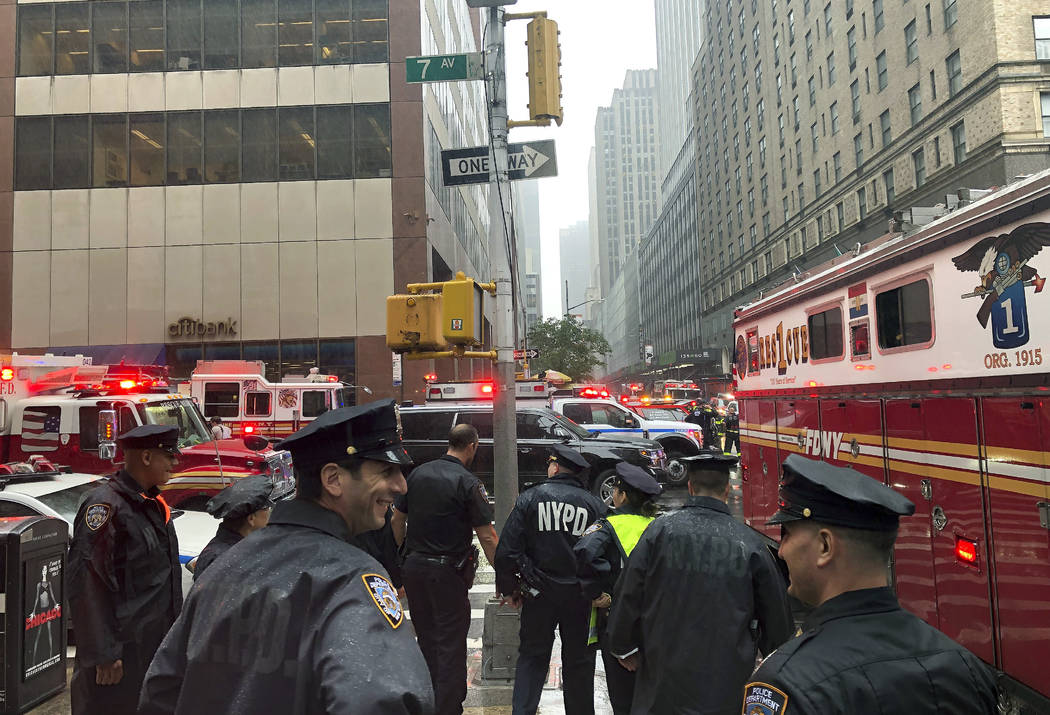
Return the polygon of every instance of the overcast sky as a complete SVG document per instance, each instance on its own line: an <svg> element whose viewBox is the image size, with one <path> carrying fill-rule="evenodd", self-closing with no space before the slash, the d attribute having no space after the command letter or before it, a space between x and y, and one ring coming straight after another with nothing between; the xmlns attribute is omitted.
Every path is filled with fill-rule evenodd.
<svg viewBox="0 0 1050 715"><path fill-rule="evenodd" d="M652 0L573 0L564 3L546 0L519 0L515 5L505 6L508 13L548 10L548 17L558 22L561 42L564 121L560 127L511 129L510 142L548 138L556 140L558 177L539 180L540 193L543 306L545 317L558 317L560 309L559 229L588 218L587 162L594 139L594 126L597 107L610 105L613 90L622 86L626 70L656 68L654 5ZM511 119L527 119L527 59L524 43L527 20L509 22L506 30L509 108Z"/></svg>

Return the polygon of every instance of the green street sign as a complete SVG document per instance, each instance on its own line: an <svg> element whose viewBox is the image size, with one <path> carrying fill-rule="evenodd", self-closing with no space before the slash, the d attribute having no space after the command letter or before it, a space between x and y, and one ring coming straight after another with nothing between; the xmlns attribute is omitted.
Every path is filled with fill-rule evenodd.
<svg viewBox="0 0 1050 715"><path fill-rule="evenodd" d="M482 52L457 54L415 57L406 57L406 82L411 83L438 82L470 80L479 80L484 78Z"/></svg>

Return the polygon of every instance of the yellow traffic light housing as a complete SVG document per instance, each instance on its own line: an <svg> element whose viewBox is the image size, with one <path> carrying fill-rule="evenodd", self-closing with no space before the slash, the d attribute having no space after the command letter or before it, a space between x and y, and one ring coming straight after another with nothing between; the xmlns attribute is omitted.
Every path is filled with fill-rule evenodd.
<svg viewBox="0 0 1050 715"><path fill-rule="evenodd" d="M544 17L535 17L527 25L528 72L529 84L529 112L532 120L553 120L560 126L563 118L560 68L561 57L557 22Z"/></svg>
<svg viewBox="0 0 1050 715"><path fill-rule="evenodd" d="M418 295L396 295L387 297L387 345L393 352L418 351L439 351L447 347L442 331L442 294L420 294Z"/></svg>
<svg viewBox="0 0 1050 715"><path fill-rule="evenodd" d="M463 273L459 272L456 279L444 282L442 287L443 303L443 337L450 345L475 346L483 344L483 288L472 279L464 277Z"/></svg>

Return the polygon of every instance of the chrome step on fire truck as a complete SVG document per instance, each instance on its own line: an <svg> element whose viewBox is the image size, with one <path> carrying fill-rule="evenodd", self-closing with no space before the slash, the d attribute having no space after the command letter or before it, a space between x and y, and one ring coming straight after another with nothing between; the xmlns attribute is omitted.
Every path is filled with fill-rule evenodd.
<svg viewBox="0 0 1050 715"><path fill-rule="evenodd" d="M790 452L851 467L905 494L916 506L915 515L902 519L893 567L896 589L903 605L1005 673L1008 712L1050 712L1050 522L1050 293L1043 285L1050 268L1050 172L1044 172L997 191L909 233L888 235L841 257L735 313L735 333L745 515L749 523L776 539L780 535L764 523L776 510L780 465Z"/></svg>
<svg viewBox="0 0 1050 715"><path fill-rule="evenodd" d="M233 439L214 441L197 407L188 396L172 392L149 371L141 371L142 379L129 378L128 371L93 365L89 356L19 355L0 355L0 462L26 462L41 457L54 464L67 466L78 472L101 475L114 473L122 455L106 456L106 437L100 413L115 411L114 437L140 424L163 424L178 426L181 455L178 471L163 489L170 506L201 509L208 499L237 478L262 473L270 476L279 492L294 489L289 452L273 450L264 439Z"/></svg>

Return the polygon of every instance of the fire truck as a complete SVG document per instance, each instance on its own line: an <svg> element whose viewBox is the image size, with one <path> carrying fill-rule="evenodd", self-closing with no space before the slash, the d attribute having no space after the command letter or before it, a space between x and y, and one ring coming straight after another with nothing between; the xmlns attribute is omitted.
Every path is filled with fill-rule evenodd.
<svg viewBox="0 0 1050 715"><path fill-rule="evenodd" d="M752 526L778 539L780 535L765 523L777 509L779 465L793 452L855 469L901 492L917 505L915 515L902 519L892 567L896 589L902 604L1004 673L1012 712L1050 711L1050 518L1050 293L1043 286L1050 269L1050 172L1043 172L994 192L916 229L887 235L842 256L736 312L734 320L745 517Z"/></svg>
<svg viewBox="0 0 1050 715"><path fill-rule="evenodd" d="M0 355L0 463L45 461L90 474L111 474L121 460L120 451L113 451L112 438L142 424L176 425L180 431L179 444L182 455L175 476L162 488L169 505L185 508L202 508L206 501L238 477L267 473L274 482L276 492L289 492L294 486L289 452L272 450L265 439L214 440L198 409L188 396L170 392L160 373L152 370L131 370L126 366L95 366L89 356L19 355ZM113 414L113 424L107 427L106 414Z"/></svg>
<svg viewBox="0 0 1050 715"><path fill-rule="evenodd" d="M669 402L674 402L702 397L702 391L694 381L675 381L668 380L664 381L655 381L652 392L653 400L658 400L662 399Z"/></svg>
<svg viewBox="0 0 1050 715"><path fill-rule="evenodd" d="M231 360L200 360L188 381L180 385L199 405L206 419L217 416L222 419L222 424L231 428L233 436L258 435L273 440L288 436L328 410L352 405L352 389L340 382L337 376L320 374L317 368L311 368L307 376L288 376L277 384L265 379L265 367L263 361Z"/></svg>

